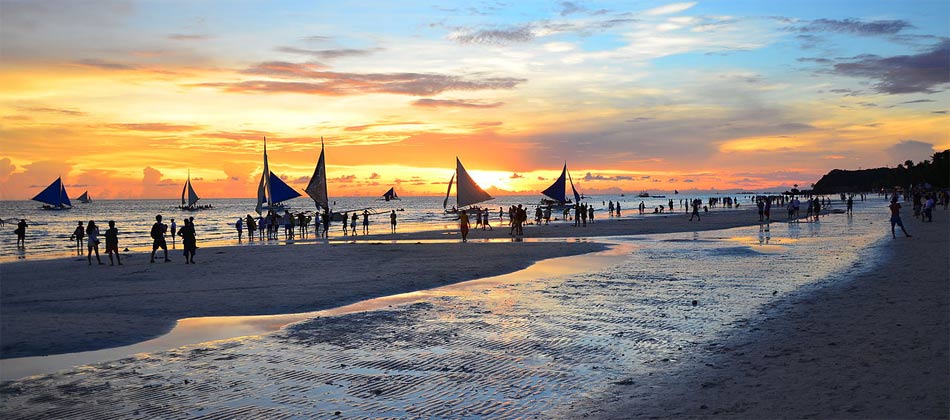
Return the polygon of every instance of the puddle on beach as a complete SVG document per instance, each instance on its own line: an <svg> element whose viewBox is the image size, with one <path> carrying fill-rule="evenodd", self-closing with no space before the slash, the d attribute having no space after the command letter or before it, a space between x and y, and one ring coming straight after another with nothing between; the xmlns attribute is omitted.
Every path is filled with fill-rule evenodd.
<svg viewBox="0 0 950 420"><path fill-rule="evenodd" d="M717 335L755 317L767 303L861 265L861 261L883 235L868 224L866 216L860 223L831 215L817 227L772 223L767 244L757 226L710 232L655 235L633 238L610 238L618 244L607 252L547 260L519 272L436 289L369 301L330 311L275 317L240 317L239 328L255 328L244 338L206 342L2 384L0 390L9 409L18 416L77 417L308 417L375 417L518 418L561 414L572 402L623 381L648 381L651 374L660 374L685 353L716 340ZM235 319L203 319L179 323L184 331L216 330ZM289 321L294 323L271 334L259 335ZM86 401L95 392L95 405Z"/></svg>

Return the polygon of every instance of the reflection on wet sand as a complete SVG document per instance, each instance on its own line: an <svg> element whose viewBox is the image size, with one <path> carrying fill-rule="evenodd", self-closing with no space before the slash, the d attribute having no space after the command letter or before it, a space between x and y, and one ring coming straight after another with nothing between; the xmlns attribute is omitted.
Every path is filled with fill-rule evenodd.
<svg viewBox="0 0 950 420"><path fill-rule="evenodd" d="M823 222L822 236L791 232L791 226L771 226L775 250L759 253L757 226L716 232L658 235L632 240L613 238L620 244L604 253L548 260L520 272L407 295L371 301L311 316L270 335L194 345L0 386L9 406L23 415L123 417L133 416L172 417L211 415L223 417L343 416L352 417L475 417L512 418L553 416L584 395L595 394L618 382L647 380L668 371L671 362L702 346L716 346L718 334L759 316L761 307L793 291L834 278L834 274L859 266L861 252L873 252L869 245L882 236L861 224L849 230L843 220ZM92 389L96 391L96 405L83 402L81 394ZM795 235L801 240L784 242Z"/></svg>

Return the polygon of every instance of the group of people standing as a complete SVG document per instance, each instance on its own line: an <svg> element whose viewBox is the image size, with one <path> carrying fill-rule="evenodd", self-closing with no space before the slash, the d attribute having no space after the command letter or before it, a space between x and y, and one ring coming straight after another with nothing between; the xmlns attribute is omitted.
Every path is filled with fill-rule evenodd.
<svg viewBox="0 0 950 420"><path fill-rule="evenodd" d="M179 229L172 218L171 233L172 237L178 236L182 237L183 252L186 260L185 264L195 264L194 257L197 249L196 240L196 232L194 222L194 217L184 218L184 225ZM162 223L162 215L156 215L155 221L150 230L150 236L153 240L152 250L150 257L150 263L155 263L155 254L158 249L162 249L164 254L164 261L169 262L167 246L165 238L165 234L168 230L168 225Z"/></svg>
<svg viewBox="0 0 950 420"><path fill-rule="evenodd" d="M97 263L101 265L105 264L101 261L99 251L100 237L100 230L93 220L90 220L84 228L83 222L79 221L76 228L71 236L71 240L77 241L77 252L82 256L82 248L84 237L87 247L87 260L89 265L92 265L92 254L95 253ZM118 230L115 226L115 222L110 220L108 223L109 228L105 232L104 237L106 241L106 248L105 250L109 257L110 265L115 265L116 261L120 265L122 265L118 248ZM115 261L113 261L113 255L115 255Z"/></svg>
<svg viewBox="0 0 950 420"><path fill-rule="evenodd" d="M286 210L282 216L272 211L268 211L266 215L255 218L249 214L242 218L238 218L234 225L238 235L239 243L242 239L245 228L247 230L249 240L253 240L256 231L262 241L265 237L265 231L267 239L278 239L279 229L283 225L285 240L295 239L297 234L302 238L306 238L309 233L309 227L312 221L317 237L327 237L332 218L328 211L318 212L312 215L302 212L295 215ZM341 225L343 236L357 235L357 224L361 221L363 235L369 235L370 215L369 211L364 209L362 212L342 213L342 221ZM396 233L397 218L396 211L392 210L389 215L391 224L391 232Z"/></svg>

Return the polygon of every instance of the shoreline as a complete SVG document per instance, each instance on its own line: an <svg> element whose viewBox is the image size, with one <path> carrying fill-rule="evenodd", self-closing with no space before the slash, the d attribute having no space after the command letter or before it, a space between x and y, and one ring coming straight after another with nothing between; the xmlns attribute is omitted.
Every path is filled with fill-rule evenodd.
<svg viewBox="0 0 950 420"><path fill-rule="evenodd" d="M945 418L950 412L946 395L950 394L950 309L948 253L948 211L935 211L934 223L923 223L908 215L904 220L913 237L882 238L876 246L881 259L858 269L856 273L842 272L824 282L764 307L755 319L736 322L736 327L710 343L702 343L669 368L672 374L647 378L631 377L615 383L607 391L575 405L570 415L594 418L770 418L775 416L801 418Z"/></svg>

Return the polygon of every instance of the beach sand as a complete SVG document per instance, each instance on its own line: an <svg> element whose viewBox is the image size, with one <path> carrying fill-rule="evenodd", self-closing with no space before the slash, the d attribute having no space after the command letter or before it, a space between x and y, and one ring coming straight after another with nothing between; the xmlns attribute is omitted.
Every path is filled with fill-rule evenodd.
<svg viewBox="0 0 950 420"><path fill-rule="evenodd" d="M297 415L335 417L334 410L371 417L393 413L449 417L493 412L500 417L524 417L554 409L560 417L639 418L719 417L724 418L947 418L948 346L947 212L939 211L933 224L906 221L915 237L883 240L882 261L863 261L864 270L768 302L761 319L729 321L734 327L684 351L657 345L653 340L682 342L685 332L667 328L696 321L672 321L677 316L718 312L709 291L696 311L691 310L682 278L661 289L659 307L641 306L643 312L627 313L622 303L632 291L653 286L614 278L609 274L544 282L502 283L506 293L486 293L477 281L469 292L489 302L462 297L429 300L412 305L305 322L268 336L191 346L5 384L0 391L19 415L87 416L91 413L134 416L185 417L205 414L226 417ZM125 268L89 266L74 259L2 265L6 311L8 270L16 270L29 296L17 297L21 311L40 308L34 315L53 319L73 304L79 320L100 331L121 328L96 320L89 302L109 302L98 309L108 316L123 316L136 330L124 329L114 336L124 339L170 307L183 306L191 312L207 312L210 303L245 315L249 299L281 306L279 312L304 312L327 295L333 305L474 278L472 270L482 277L526 266L531 258L587 252L602 248L590 242L484 243L475 242L355 244L200 248L197 267L185 266L177 253L175 263L150 265L142 254L132 257ZM757 224L753 210L710 212L700 224L680 215L591 226L605 236L627 235L638 229L683 232ZM569 369L605 369L617 360L613 340L656 350L648 374L575 384ZM82 272L95 287L76 297L58 281L37 280L38 272L55 268L77 279L67 286L79 286ZM572 396L580 389L592 390L569 411L547 404L545 383ZM282 265L266 266L259 261L268 257L321 274L301 280L276 274ZM48 320L47 340L55 343L72 334L68 325ZM585 232L585 228L554 226L526 228L526 238L541 237L552 231ZM598 303L574 292L591 284L605 294ZM128 270L124 277L100 282L101 272ZM656 335L616 334L618 330L655 330ZM741 285L734 292L768 295L768 290L748 289ZM445 239L448 234L411 234L421 239ZM130 282L135 292L123 295L114 290ZM377 266L391 264L397 259L398 275ZM505 401L536 399L534 403L514 405ZM510 296L533 296L531 301L509 300ZM585 337L599 341L607 346L591 346ZM186 276L193 269L205 270L201 276ZM802 224L804 233L819 226ZM4 346L8 334L4 312ZM201 315L192 313L167 318Z"/></svg>
<svg viewBox="0 0 950 420"><path fill-rule="evenodd" d="M452 283L511 272L528 266L538 260L605 249L603 245L583 242L553 242L549 243L335 244L200 248L194 265L185 265L180 253L175 252L171 263L148 263L148 254L135 254L123 258L124 266L88 266L84 257L5 264L1 267L3 280L2 301L2 358L21 357L92 350L136 343L168 332L178 319L189 317L297 313L336 307L371 298L436 287Z"/></svg>
<svg viewBox="0 0 950 420"><path fill-rule="evenodd" d="M679 359L666 374L624 380L606 394L577 405L567 417L604 418L725 418L748 419L783 418L950 418L950 288L948 250L948 211L935 211L934 223L922 223L905 214L904 220L913 237L887 238L882 244L882 260L866 262L871 267L844 281L822 288L796 293L769 306L766 318L740 326L721 339Z"/></svg>
<svg viewBox="0 0 950 420"><path fill-rule="evenodd" d="M199 249L195 266L184 265L180 251L170 251L173 262L148 264L148 253L125 254L122 267L88 266L84 257L0 264L4 287L0 296L0 359L94 350L136 343L168 332L179 318L207 316L257 315L307 312L341 306L370 298L418 290L515 271L543 259L601 250L604 246L587 243L478 243L490 239L511 239L507 225L490 230L472 230L469 243L392 243L396 241L460 240L458 230L439 230L390 235L331 237L335 240L355 240L360 243L299 243L292 246L236 246ZM758 223L752 208L737 209L717 209L690 223L685 213L652 215L640 220L606 218L579 228L564 222L543 226L526 226L524 238L571 238L722 229Z"/></svg>

